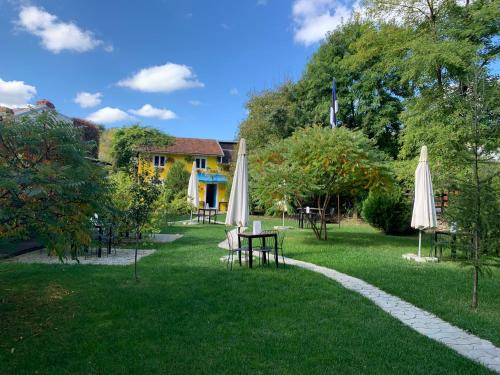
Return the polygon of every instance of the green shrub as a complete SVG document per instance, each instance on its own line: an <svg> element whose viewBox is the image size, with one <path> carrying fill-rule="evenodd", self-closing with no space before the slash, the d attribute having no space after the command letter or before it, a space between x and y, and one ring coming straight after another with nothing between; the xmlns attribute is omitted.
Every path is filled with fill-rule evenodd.
<svg viewBox="0 0 500 375"><path fill-rule="evenodd" d="M176 197L183 196L187 202L187 190L189 182L190 177L190 173L185 170L185 163L181 161L175 161L172 166L168 173L164 182L165 198L167 202L172 202Z"/></svg>
<svg viewBox="0 0 500 375"><path fill-rule="evenodd" d="M385 234L402 234L411 231L411 202L402 193L399 189L395 189L389 192L374 191L369 193L368 197L363 201L362 214L363 218L371 225L382 230Z"/></svg>

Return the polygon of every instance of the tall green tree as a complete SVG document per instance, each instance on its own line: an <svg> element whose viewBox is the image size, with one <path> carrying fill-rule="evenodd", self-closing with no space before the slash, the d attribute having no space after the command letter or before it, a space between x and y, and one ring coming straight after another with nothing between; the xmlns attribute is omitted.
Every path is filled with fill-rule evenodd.
<svg viewBox="0 0 500 375"><path fill-rule="evenodd" d="M454 124L460 135L460 142L455 143L453 148L455 153L453 161L461 166L461 171L450 176L450 185L453 189L450 195L450 206L446 213L449 221L455 225L458 231L458 236L466 250L467 262L473 269L472 307L476 308L478 304L479 277L484 265L483 257L487 253L498 252L500 232L500 166L498 160L499 156L500 124L498 104L500 100L500 86L496 80L489 80L484 77L484 72L478 67L467 83L467 92L450 95L449 100L455 103L459 102L459 109L450 116L448 121Z"/></svg>
<svg viewBox="0 0 500 375"><path fill-rule="evenodd" d="M466 93L468 79L475 66L486 67L498 53L498 21L500 9L495 1L483 0L474 2L402 0L371 0L366 2L368 13L377 26L376 30L363 34L353 45L352 62L360 64L376 55L380 56L373 68L385 74L393 75L402 90L398 94L403 109L399 115L401 126L398 155L401 161L396 164L399 176L407 184L412 181L412 175L421 145L428 144L434 172L433 180L437 191L447 191L450 187L450 176L460 173L461 165L455 162L456 144L461 142L461 129L448 120L461 109L461 101L451 101L449 97Z"/></svg>
<svg viewBox="0 0 500 375"><path fill-rule="evenodd" d="M159 184L153 183L150 179L146 179L144 175L138 175L128 186L128 194L129 198L127 206L124 211L127 221L133 229L135 240L134 273L136 281L138 280L137 269L137 257L139 240L141 236L143 229L150 221L154 211L156 203L161 192L161 188Z"/></svg>
<svg viewBox="0 0 500 375"><path fill-rule="evenodd" d="M269 143L290 136L297 126L297 121L295 91L295 85L289 80L275 90L266 90L260 93L251 95L246 105L248 112L248 117L239 125L239 138L246 138L249 149L255 150L264 147Z"/></svg>
<svg viewBox="0 0 500 375"><path fill-rule="evenodd" d="M6 118L0 122L0 236L35 237L45 245L49 251L56 253L61 257L71 250L73 256L79 246L90 244L91 228L90 218L95 213L100 213L109 203L109 188L105 170L88 158L92 151L91 145L82 140L81 129L74 127L72 123L58 121L55 113L49 111L40 115L27 115L18 119Z"/></svg>
<svg viewBox="0 0 500 375"><path fill-rule="evenodd" d="M139 146L147 146L151 147L158 146L166 146L172 142L173 142L173 138L163 133L157 129L149 127L145 127L138 125L133 125L131 126L118 129L113 135L111 156L113 157L115 167L122 169L129 169L131 166L131 160L136 154L136 148Z"/></svg>
<svg viewBox="0 0 500 375"><path fill-rule="evenodd" d="M485 0L464 3L454 0L425 1L421 0L367 0L365 4L370 14L383 25L387 23L399 26L401 37L397 43L387 43L383 39L376 43L382 47L389 58L395 58L394 63L403 73L401 78L412 85L418 90L424 90L430 88L442 88L452 83L460 82L465 78L472 63L479 59L484 67L498 52L498 45L494 39L498 32L499 7L497 1Z"/></svg>
<svg viewBox="0 0 500 375"><path fill-rule="evenodd" d="M331 93L332 79L336 78L339 106L338 121L340 125L352 129L361 129L368 136L374 139L379 147L393 157L397 156L397 138L401 125L398 116L403 108L400 98L408 93L399 83L398 70L382 69L383 48L368 48L360 42L364 38L375 39L379 38L380 31L374 24L355 20L332 32L310 60L302 77L297 84L297 98L299 107L300 121L305 124L318 124L329 126L329 110L331 103Z"/></svg>

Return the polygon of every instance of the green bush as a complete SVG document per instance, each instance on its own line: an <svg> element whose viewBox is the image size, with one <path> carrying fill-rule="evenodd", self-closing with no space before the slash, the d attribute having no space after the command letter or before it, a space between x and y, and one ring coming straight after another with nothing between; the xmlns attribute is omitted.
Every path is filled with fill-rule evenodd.
<svg viewBox="0 0 500 375"><path fill-rule="evenodd" d="M168 173L164 182L165 194L165 198L167 202L173 201L176 197L183 196L187 202L187 190L189 182L190 177L190 173L185 170L185 163L181 161L175 161L172 166Z"/></svg>
<svg viewBox="0 0 500 375"><path fill-rule="evenodd" d="M371 225L382 230L385 234L402 234L411 231L411 202L402 193L399 189L395 189L389 192L372 191L364 201L362 208L362 216Z"/></svg>

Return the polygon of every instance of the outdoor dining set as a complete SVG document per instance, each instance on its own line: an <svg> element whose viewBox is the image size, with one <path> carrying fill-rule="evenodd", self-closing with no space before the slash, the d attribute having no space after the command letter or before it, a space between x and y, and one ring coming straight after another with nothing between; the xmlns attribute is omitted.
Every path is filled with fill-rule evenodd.
<svg viewBox="0 0 500 375"><path fill-rule="evenodd" d="M249 268L253 268L253 262L254 252L258 253L259 264L268 266L271 262L271 254L273 255L276 268L279 268L279 256L281 256L284 267L285 261L283 251L283 247L285 236L285 232L276 230L261 230L261 221L254 221L253 231L238 231L234 237L233 232L226 230L226 235L228 246L227 267L232 269L236 254L238 262L242 266L242 260L246 261Z"/></svg>
<svg viewBox="0 0 500 375"><path fill-rule="evenodd" d="M298 207L294 216L297 222L298 228L302 229L304 228L308 228L315 225L320 221L323 210L318 208L306 206L307 207ZM331 207L325 211L325 219L327 223L340 223L339 210Z"/></svg>
<svg viewBox="0 0 500 375"><path fill-rule="evenodd" d="M209 224L214 223L214 225L217 221L217 217L218 211L216 208L210 208L212 207L204 206L206 207L202 207L198 208L197 213L197 221L199 224L201 221L204 225L207 220Z"/></svg>

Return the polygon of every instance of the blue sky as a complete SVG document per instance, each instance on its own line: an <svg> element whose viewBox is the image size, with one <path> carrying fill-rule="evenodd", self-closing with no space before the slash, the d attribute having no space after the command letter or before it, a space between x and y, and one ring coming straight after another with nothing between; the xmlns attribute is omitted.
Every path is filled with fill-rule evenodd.
<svg viewBox="0 0 500 375"><path fill-rule="evenodd" d="M177 136L233 139L239 123L246 115L244 105L249 93L273 87L286 79L298 79L308 59L317 48L325 27L330 28L338 19L333 12L328 24L308 32L304 23L324 9L324 0L314 2L275 0L149 1L77 1L43 0L31 2L0 0L0 37L2 41L0 65L0 103L12 106L33 103L38 99L47 98L64 114L105 122L107 127L137 122L153 126ZM74 102L79 92L81 100ZM312 4L318 8L307 8Z"/></svg>
<svg viewBox="0 0 500 375"><path fill-rule="evenodd" d="M43 98L51 100L62 114L91 119L108 127L125 125L136 122L156 127L175 136L233 139L239 123L246 115L244 104L250 92L274 87L286 79L297 80L327 31L335 28L359 6L351 0L133 0L122 1L0 0L0 105L21 106Z"/></svg>

